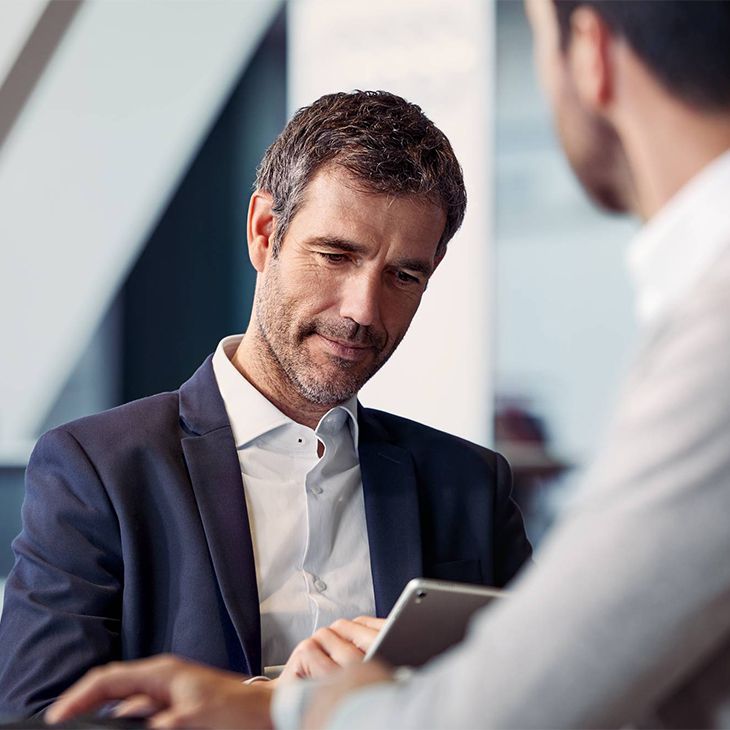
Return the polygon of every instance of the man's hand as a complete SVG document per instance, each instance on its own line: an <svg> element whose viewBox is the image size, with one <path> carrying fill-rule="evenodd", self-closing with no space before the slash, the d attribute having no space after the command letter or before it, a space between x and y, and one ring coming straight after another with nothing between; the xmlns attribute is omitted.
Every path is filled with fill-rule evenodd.
<svg viewBox="0 0 730 730"><path fill-rule="evenodd" d="M320 678L329 674L339 668L361 663L367 651L382 627L384 619L362 616L352 620L340 619L327 628L320 629L309 638L299 643L292 653L280 677L281 682L297 678Z"/></svg>
<svg viewBox="0 0 730 730"><path fill-rule="evenodd" d="M201 728L271 728L270 708L272 689L264 682L247 686L242 684L243 676L202 666L168 655L148 659L112 664L92 670L66 692L47 711L44 719L50 723L57 723L91 711L110 701L134 698L134 704L145 705L154 709L147 725L154 728L188 727Z"/></svg>
<svg viewBox="0 0 730 730"><path fill-rule="evenodd" d="M359 665L348 667L320 684L315 691L306 711L302 726L303 730L319 730L326 726L333 712L339 703L350 693L369 685L392 681L393 669L379 662L373 660Z"/></svg>

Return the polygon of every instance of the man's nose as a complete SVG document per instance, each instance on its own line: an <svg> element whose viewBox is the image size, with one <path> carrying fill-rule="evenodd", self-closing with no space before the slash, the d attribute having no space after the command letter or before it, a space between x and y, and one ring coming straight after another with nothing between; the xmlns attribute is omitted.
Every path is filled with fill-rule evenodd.
<svg viewBox="0 0 730 730"><path fill-rule="evenodd" d="M344 318L348 318L362 326L370 326L379 321L380 315L380 298L382 294L382 284L379 274L372 272L360 272L356 275L350 276L343 284L340 311L340 315Z"/></svg>

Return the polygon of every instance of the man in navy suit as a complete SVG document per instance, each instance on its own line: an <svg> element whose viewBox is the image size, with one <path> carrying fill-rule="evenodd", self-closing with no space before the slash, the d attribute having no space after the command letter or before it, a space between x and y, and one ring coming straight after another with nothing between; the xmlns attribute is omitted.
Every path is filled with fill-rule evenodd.
<svg viewBox="0 0 730 730"><path fill-rule="evenodd" d="M250 259L257 271L255 302L247 333L222 340L216 351L178 391L156 395L55 429L41 438L28 465L22 531L14 544L17 562L8 580L0 632L0 713L17 715L37 713L93 665L169 652L247 675L258 675L285 663L292 649L316 630L326 645L328 624L338 617L386 616L407 580L420 575L503 586L531 554L518 510L510 498L510 470L501 456L468 442L396 416L363 408L356 399L360 387L383 365L405 335L430 278L463 218L466 199L460 168L447 139L415 106L383 91L328 95L298 112L264 157L249 208L247 228ZM319 657L337 664L336 652L324 648Z"/></svg>

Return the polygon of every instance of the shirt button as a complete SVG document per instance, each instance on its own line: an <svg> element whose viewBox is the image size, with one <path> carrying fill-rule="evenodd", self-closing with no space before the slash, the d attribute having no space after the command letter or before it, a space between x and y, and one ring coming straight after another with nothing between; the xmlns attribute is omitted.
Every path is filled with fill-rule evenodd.
<svg viewBox="0 0 730 730"><path fill-rule="evenodd" d="M319 578L317 578L314 582L314 586L316 590L320 592L324 592L325 591L327 587L326 583Z"/></svg>
<svg viewBox="0 0 730 730"><path fill-rule="evenodd" d="M323 490L322 488L316 485L312 485L311 487L310 485L309 491L314 495L318 495L322 494Z"/></svg>

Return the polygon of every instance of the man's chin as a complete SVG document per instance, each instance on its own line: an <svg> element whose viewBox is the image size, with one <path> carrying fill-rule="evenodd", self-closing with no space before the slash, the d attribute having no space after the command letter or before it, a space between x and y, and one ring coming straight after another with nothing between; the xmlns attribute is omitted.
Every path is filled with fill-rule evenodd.
<svg viewBox="0 0 730 730"><path fill-rule="evenodd" d="M348 401L357 391L351 392L349 391L340 393L324 392L309 388L311 389L301 390L300 393L306 400L315 405L324 408L334 408Z"/></svg>
<svg viewBox="0 0 730 730"><path fill-rule="evenodd" d="M304 382L300 381L300 388L303 395L312 402L322 406L334 407L348 400L358 392L367 379L355 378L327 377L327 368L322 368L318 373L318 377ZM338 373L341 375L341 368Z"/></svg>
<svg viewBox="0 0 730 730"><path fill-rule="evenodd" d="M335 352L310 351L307 367L299 370L297 379L302 393L309 400L320 405L333 407L346 401L358 392L379 369L383 363L377 361L377 353L370 349L366 358L354 360L347 357L339 357Z"/></svg>

